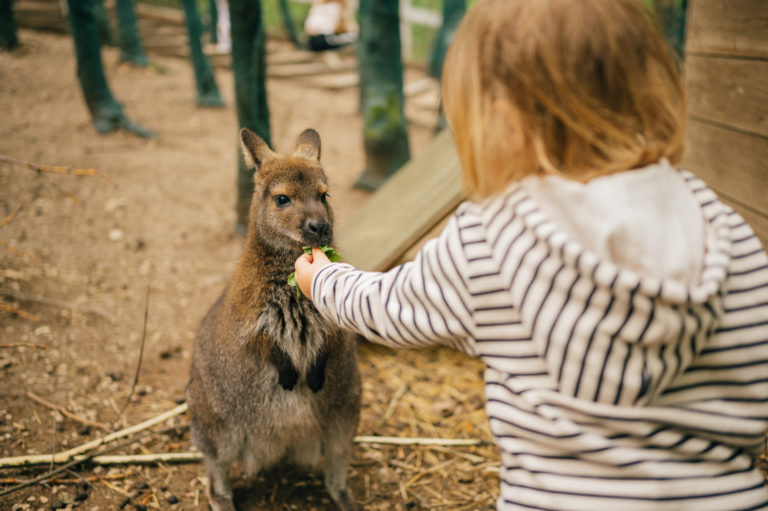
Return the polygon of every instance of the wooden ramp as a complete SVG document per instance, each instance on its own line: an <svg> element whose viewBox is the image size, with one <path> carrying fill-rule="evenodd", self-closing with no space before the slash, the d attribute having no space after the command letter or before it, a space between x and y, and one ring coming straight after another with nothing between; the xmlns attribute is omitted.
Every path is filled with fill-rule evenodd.
<svg viewBox="0 0 768 511"><path fill-rule="evenodd" d="M457 207L463 198L461 187L460 167L450 131L446 129L436 136L420 154L407 163L378 189L371 198L353 217L340 227L336 240L337 247L346 261L361 269L369 271L384 271L396 263L403 254Z"/></svg>

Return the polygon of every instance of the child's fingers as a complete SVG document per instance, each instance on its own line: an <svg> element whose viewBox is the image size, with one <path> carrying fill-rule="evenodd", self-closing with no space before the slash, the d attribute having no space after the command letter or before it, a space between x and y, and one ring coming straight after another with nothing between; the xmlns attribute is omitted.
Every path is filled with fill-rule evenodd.
<svg viewBox="0 0 768 511"><path fill-rule="evenodd" d="M303 294L311 298L310 292L312 279L318 270L331 262L325 254L318 248L313 248L312 255L303 254L295 260L294 267L296 271L295 276L296 281L299 288Z"/></svg>
<svg viewBox="0 0 768 511"><path fill-rule="evenodd" d="M308 267L313 263L313 259L312 255L308 254L303 254L297 258L294 264L294 267L297 272L302 272L307 271Z"/></svg>
<svg viewBox="0 0 768 511"><path fill-rule="evenodd" d="M317 247L313 247L312 252L312 258L314 262L319 265L318 268L327 264L331 262L325 253L321 249Z"/></svg>

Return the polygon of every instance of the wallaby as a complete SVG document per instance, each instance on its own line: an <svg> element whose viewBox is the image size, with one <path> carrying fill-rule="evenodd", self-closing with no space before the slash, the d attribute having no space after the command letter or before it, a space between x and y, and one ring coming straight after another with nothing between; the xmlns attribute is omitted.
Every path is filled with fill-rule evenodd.
<svg viewBox="0 0 768 511"><path fill-rule="evenodd" d="M347 482L347 472L359 417L360 387L356 338L323 319L308 298L298 295L286 282L304 246L320 246L332 244L332 212L327 200L327 178L320 164L320 138L316 131L309 129L299 135L290 156L279 156L255 133L243 128L239 134L245 163L255 169L254 188L244 249L228 286L203 319L196 340L187 392L194 442L203 455L208 478L207 495L213 511L235 511L229 470L232 463L239 460L248 478L281 462L318 469L324 457L325 487L341 511L357 509Z"/></svg>

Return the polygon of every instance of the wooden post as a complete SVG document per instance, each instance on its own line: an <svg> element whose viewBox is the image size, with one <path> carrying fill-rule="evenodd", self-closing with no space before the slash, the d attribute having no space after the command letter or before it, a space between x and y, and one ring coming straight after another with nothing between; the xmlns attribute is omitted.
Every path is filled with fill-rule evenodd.
<svg viewBox="0 0 768 511"><path fill-rule="evenodd" d="M428 67L429 75L441 82L444 59L448 48L453 39L460 22L466 11L466 0L443 0L443 22L440 28L433 50ZM447 124L441 102L436 129L437 133L447 127Z"/></svg>
<svg viewBox="0 0 768 511"><path fill-rule="evenodd" d="M190 49L190 58L193 64L197 91L197 103L199 106L212 107L223 107L224 103L219 92L212 70L207 58L203 52L201 40L202 34L202 24L196 7L195 0L182 0L188 33L188 37Z"/></svg>
<svg viewBox="0 0 768 511"><path fill-rule="evenodd" d="M359 188L375 190L410 158L410 153L404 108L403 83L403 70L400 39L398 0L361 0L359 6L360 38L358 45L358 54L361 92L361 104L364 122L363 136L366 159L366 167L356 184Z"/></svg>
<svg viewBox="0 0 768 511"><path fill-rule="evenodd" d="M69 18L73 36L77 61L77 73L86 103L92 116L95 129L101 133L106 133L121 129L132 132L144 138L154 138L153 132L131 121L126 117L120 104L113 96L108 86L104 72L100 52L99 27L94 11L94 2L81 0L68 0Z"/></svg>
<svg viewBox="0 0 768 511"><path fill-rule="evenodd" d="M266 85L266 38L264 30L260 2L251 0L229 0L230 17L232 41L232 66L234 71L236 106L239 126L249 128L257 134L266 142L271 145L271 140ZM249 208L253 191L252 171L245 167L237 141L238 161L236 219L235 229L244 235L247 227Z"/></svg>
<svg viewBox="0 0 768 511"><path fill-rule="evenodd" d="M11 50L17 47L19 43L17 33L17 27L14 19L12 7L12 0L0 0L0 48Z"/></svg>
<svg viewBox="0 0 768 511"><path fill-rule="evenodd" d="M150 63L148 58L142 46L138 32L137 23L134 7L133 0L116 0L116 12L118 21L120 38L120 61L129 63L139 67L147 67Z"/></svg>
<svg viewBox="0 0 768 511"><path fill-rule="evenodd" d="M686 20L686 16L688 4L688 0L654 0L654 6L663 28L667 40L679 56L684 56Z"/></svg>

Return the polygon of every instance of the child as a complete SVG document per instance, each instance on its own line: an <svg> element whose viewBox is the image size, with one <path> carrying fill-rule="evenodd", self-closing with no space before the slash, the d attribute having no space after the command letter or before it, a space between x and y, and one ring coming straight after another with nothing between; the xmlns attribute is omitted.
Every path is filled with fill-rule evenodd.
<svg viewBox="0 0 768 511"><path fill-rule="evenodd" d="M486 364L487 413L501 456L499 509L573 510L768 509L768 486L755 461L763 451L768 425L768 258L749 226L697 178L670 165L681 157L685 114L683 91L667 46L654 22L638 0L479 0L463 21L447 57L443 81L445 110L455 136L465 184L478 202L463 203L439 238L426 244L414 260L385 273L361 272L344 263L331 264L318 249L296 261L298 284L325 316L373 341L397 348L441 343L481 358Z"/></svg>

